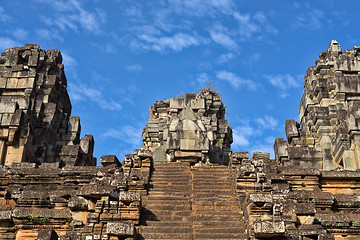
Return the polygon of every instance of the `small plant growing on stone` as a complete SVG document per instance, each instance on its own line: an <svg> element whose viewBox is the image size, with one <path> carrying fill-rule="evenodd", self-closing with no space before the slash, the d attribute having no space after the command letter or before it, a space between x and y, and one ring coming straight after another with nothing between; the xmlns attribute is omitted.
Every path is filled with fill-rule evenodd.
<svg viewBox="0 0 360 240"><path fill-rule="evenodd" d="M69 223L74 219L71 217L67 217L66 219L65 217L64 223L70 222Z"/></svg>
<svg viewBox="0 0 360 240"><path fill-rule="evenodd" d="M30 222L36 224L42 225L43 224L49 221L50 219L47 217L43 217L37 218L39 217L28 216L29 223Z"/></svg>

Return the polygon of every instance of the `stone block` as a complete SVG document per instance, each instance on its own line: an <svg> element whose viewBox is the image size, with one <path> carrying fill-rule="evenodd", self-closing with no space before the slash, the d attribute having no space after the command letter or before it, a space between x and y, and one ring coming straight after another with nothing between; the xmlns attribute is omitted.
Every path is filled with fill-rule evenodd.
<svg viewBox="0 0 360 240"><path fill-rule="evenodd" d="M9 210L5 211L0 211L0 222L3 221L11 221L11 218L12 212Z"/></svg>
<svg viewBox="0 0 360 240"><path fill-rule="evenodd" d="M115 166L121 167L121 164L115 155L102 155L100 159L100 163L105 167L112 165L117 165Z"/></svg>
<svg viewBox="0 0 360 240"><path fill-rule="evenodd" d="M185 100L180 98L174 98L170 99L170 108L173 109L183 109L185 106Z"/></svg>
<svg viewBox="0 0 360 240"><path fill-rule="evenodd" d="M92 135L85 135L80 141L80 146L81 154L83 154L87 155L92 156L94 147L94 139Z"/></svg>
<svg viewBox="0 0 360 240"><path fill-rule="evenodd" d="M124 191L120 191L119 194L119 201L123 202L128 204L129 203L136 201L140 202L140 196L139 192Z"/></svg>
<svg viewBox="0 0 360 240"><path fill-rule="evenodd" d="M39 230L37 240L58 240L58 236L56 232L52 229L41 229L43 230Z"/></svg>
<svg viewBox="0 0 360 240"><path fill-rule="evenodd" d="M107 225L106 231L107 235L112 236L125 237L134 235L134 226L133 224L118 222L108 222Z"/></svg>
<svg viewBox="0 0 360 240"><path fill-rule="evenodd" d="M0 88L2 89L6 88L7 78L5 77L0 77Z"/></svg>
<svg viewBox="0 0 360 240"><path fill-rule="evenodd" d="M81 131L80 118L81 117L74 116L70 116L69 119L68 132L79 132Z"/></svg>
<svg viewBox="0 0 360 240"><path fill-rule="evenodd" d="M254 225L254 232L256 237L274 237L280 235L284 235L285 233L285 224L283 221L277 222L267 221L263 221L261 222L256 222Z"/></svg>
<svg viewBox="0 0 360 240"><path fill-rule="evenodd" d="M292 139L292 138L296 138L299 137L300 134L299 131L300 124L298 123L293 119L289 120L286 120L285 125L285 130L288 142L290 143Z"/></svg>
<svg viewBox="0 0 360 240"><path fill-rule="evenodd" d="M15 112L19 107L20 106L16 103L18 102L6 102L0 101L0 113L15 113Z"/></svg>
<svg viewBox="0 0 360 240"><path fill-rule="evenodd" d="M205 107L205 99L199 98L197 99L195 99L191 100L191 108L194 109L198 110L199 109L204 109Z"/></svg>

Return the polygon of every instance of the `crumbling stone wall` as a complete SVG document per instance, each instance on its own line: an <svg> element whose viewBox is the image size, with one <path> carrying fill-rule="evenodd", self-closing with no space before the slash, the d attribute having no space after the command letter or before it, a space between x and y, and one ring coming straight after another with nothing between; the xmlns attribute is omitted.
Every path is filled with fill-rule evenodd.
<svg viewBox="0 0 360 240"><path fill-rule="evenodd" d="M90 134L80 139L80 118L71 116L71 103L66 89L67 83L62 62L62 57L59 50L41 50L38 45L27 44L23 47L18 47L7 49L1 54L0 65L0 164L9 166L13 163L32 162L39 164L46 162L60 162L64 165L84 165L93 166L97 164L93 156L94 139Z"/></svg>
<svg viewBox="0 0 360 240"><path fill-rule="evenodd" d="M320 171L319 169L293 165L283 166L281 162L270 159L268 153L254 153L251 159L247 152L232 153L230 165L236 179L237 191L240 200L243 204L244 214L247 221L247 227L250 239L273 239L306 240L314 239L319 240L351 240L360 239L360 215L359 211L360 201L360 171L340 170Z"/></svg>
<svg viewBox="0 0 360 240"><path fill-rule="evenodd" d="M146 151L136 150L133 157L140 160L136 163L131 159L121 164L115 155L106 155L101 157L102 166L67 166L60 168L58 163L44 163L38 166L34 163L18 163L0 167L0 227L1 239L15 239L19 240L38 239L50 240L54 239L71 240L120 239L135 238L139 224L141 211L141 197L147 193L152 158L151 153Z"/></svg>
<svg viewBox="0 0 360 240"><path fill-rule="evenodd" d="M359 139L360 127L359 123L360 95L360 49L357 45L352 49L341 50L340 46L334 39L326 51L319 55L319 60L315 61L315 66L309 68L305 77L304 85L305 89L299 108L299 114L300 124L293 120L286 120L286 133L287 141L280 139L276 139L275 146L275 151L276 159L280 161L285 165L301 165L307 167L328 170L339 168L350 170L355 170L360 169L360 144Z"/></svg>
<svg viewBox="0 0 360 240"><path fill-rule="evenodd" d="M173 98L155 102L154 106L150 107L150 118L148 123L143 130L143 149L149 150L154 153L154 161L162 162L183 161L188 161L192 163L205 162L228 164L229 160L230 148L232 141L232 131L224 117L225 113L225 108L217 91L212 91L211 88L205 88L197 94L187 94L183 97Z"/></svg>

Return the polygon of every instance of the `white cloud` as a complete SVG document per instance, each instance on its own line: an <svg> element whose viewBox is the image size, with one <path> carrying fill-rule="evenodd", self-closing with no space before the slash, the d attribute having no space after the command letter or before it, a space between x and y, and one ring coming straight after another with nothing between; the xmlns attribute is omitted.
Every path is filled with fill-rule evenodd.
<svg viewBox="0 0 360 240"><path fill-rule="evenodd" d="M135 148L141 148L142 142L142 127L136 126L138 127L130 126L132 125L127 125L117 129L111 128L102 134L103 137L108 137L118 139L128 144L130 144Z"/></svg>
<svg viewBox="0 0 360 240"><path fill-rule="evenodd" d="M258 132L252 127L247 124L245 124L245 125L233 128L233 142L232 146L238 148L236 147L247 146L250 144L250 137L256 135Z"/></svg>
<svg viewBox="0 0 360 240"><path fill-rule="evenodd" d="M257 12L254 16L254 20L256 20L263 28L266 32L273 35L277 35L279 31L279 30L272 26L268 21L266 15L262 12Z"/></svg>
<svg viewBox="0 0 360 240"><path fill-rule="evenodd" d="M280 94L280 97L284 98L288 96L288 94L287 92L289 88L295 88L300 86L300 81L298 76L297 79L292 76L288 74L279 74L277 75L266 75L264 76L271 84L272 85L278 89Z"/></svg>
<svg viewBox="0 0 360 240"><path fill-rule="evenodd" d="M199 45L201 41L197 36L193 36L185 33L177 33L170 37L165 36L157 37L143 34L139 36L139 40L132 42L131 46L136 49L145 50L153 50L162 53L168 51L166 50L171 50L177 52L190 47Z"/></svg>
<svg viewBox="0 0 360 240"><path fill-rule="evenodd" d="M125 68L127 71L132 72L139 72L143 70L142 66L138 64L134 64L132 65L126 65Z"/></svg>
<svg viewBox="0 0 360 240"><path fill-rule="evenodd" d="M242 14L238 12L234 12L233 17L237 20L238 24L238 29L237 33L240 41L247 41L253 39L262 40L266 34L269 34L274 35L278 34L278 30L269 23L265 14L261 12L258 12L253 15L247 14Z"/></svg>
<svg viewBox="0 0 360 240"><path fill-rule="evenodd" d="M0 37L0 48L2 52L5 49L15 47L20 47L20 43L19 43L16 41L7 37Z"/></svg>
<svg viewBox="0 0 360 240"><path fill-rule="evenodd" d="M11 19L11 17L5 13L5 12L4 8L0 6L0 20L3 22L5 22Z"/></svg>
<svg viewBox="0 0 360 240"><path fill-rule="evenodd" d="M324 14L321 10L313 9L306 9L305 13L302 13L298 15L295 19L295 21L292 26L295 28L303 28L311 30L316 30L321 29L321 28L323 24L322 23L325 19Z"/></svg>
<svg viewBox="0 0 360 240"><path fill-rule="evenodd" d="M273 144L263 143L256 143L258 144L254 144L254 146L250 149L250 153L252 154L249 155L253 154L255 152L271 153L270 154L270 158L273 159L274 159L274 149Z"/></svg>
<svg viewBox="0 0 360 240"><path fill-rule="evenodd" d="M65 52L61 52L63 59L64 68L65 67L72 69L76 67L78 64L78 62L72 57L66 53Z"/></svg>
<svg viewBox="0 0 360 240"><path fill-rule="evenodd" d="M55 17L51 17L41 16L41 20L46 24L50 26L56 26L63 31L71 30L76 32L80 26L81 27L86 30L95 34L99 34L101 31L101 24L106 21L106 15L103 11L99 9L95 9L91 11L83 8L81 4L78 0L58 1L48 1L38 0L39 3L47 4L51 6L55 12Z"/></svg>
<svg viewBox="0 0 360 240"><path fill-rule="evenodd" d="M91 43L92 46L97 48L101 51L108 54L113 54L117 53L117 50L113 43L107 42L109 43L100 43L102 44L96 43Z"/></svg>
<svg viewBox="0 0 360 240"><path fill-rule="evenodd" d="M99 105L98 106L104 110L118 111L122 109L122 106L119 102L119 100L110 99L105 96L99 89L91 88L87 86L84 84L77 84L70 82L69 85L68 89L70 97L72 101L90 101L95 103Z"/></svg>
<svg viewBox="0 0 360 240"><path fill-rule="evenodd" d="M277 127L278 123L278 120L270 116L265 116L261 118L261 117L255 119L255 121L260 127L265 129L268 128L273 130Z"/></svg>
<svg viewBox="0 0 360 240"><path fill-rule="evenodd" d="M21 40L26 39L27 35L28 37L28 32L23 29L19 28L17 28L15 29L10 32L13 37L14 37Z"/></svg>
<svg viewBox="0 0 360 240"><path fill-rule="evenodd" d="M63 37L55 30L51 29L52 30L48 29L40 28L42 29L36 29L35 31L37 36L43 38L47 40L51 40L55 39L61 41L61 42L63 41Z"/></svg>
<svg viewBox="0 0 360 240"><path fill-rule="evenodd" d="M269 133L277 132L278 121L273 117L269 116L265 116L260 118L246 119L240 119L240 126L233 127L233 138L232 151L240 151L249 150L250 155L254 152L266 152L271 154L271 157L275 157L274 156L273 146L275 139L272 135L268 136Z"/></svg>
<svg viewBox="0 0 360 240"><path fill-rule="evenodd" d="M258 88L257 84L252 81L253 80L244 79L238 76L234 73L226 71L219 71L218 73L217 71L216 77L221 80L223 80L227 82L233 87L237 89L241 87L245 87L249 89L254 91Z"/></svg>
<svg viewBox="0 0 360 240"><path fill-rule="evenodd" d="M236 49L238 46L236 42L228 35L226 33L214 30L211 30L210 33L211 39L218 44L219 44L227 48L234 49Z"/></svg>
<svg viewBox="0 0 360 240"><path fill-rule="evenodd" d="M233 147L236 146L234 147L244 146L248 146L250 143L248 139L243 135L239 132L237 131L239 130L234 129L233 132L233 141L232 145Z"/></svg>
<svg viewBox="0 0 360 240"><path fill-rule="evenodd" d="M221 64L225 63L235 58L235 54L230 52L228 53L227 53L220 55L217 61L220 65Z"/></svg>
<svg viewBox="0 0 360 240"><path fill-rule="evenodd" d="M197 81L198 85L201 85L202 87L208 85L211 81L206 73L200 73L196 78L196 83Z"/></svg>
<svg viewBox="0 0 360 240"><path fill-rule="evenodd" d="M182 14L192 16L202 17L203 16L208 15L212 16L220 13L225 14L230 14L235 10L235 5L232 0L206 0L208 1L200 0L168 0L169 8L178 14Z"/></svg>

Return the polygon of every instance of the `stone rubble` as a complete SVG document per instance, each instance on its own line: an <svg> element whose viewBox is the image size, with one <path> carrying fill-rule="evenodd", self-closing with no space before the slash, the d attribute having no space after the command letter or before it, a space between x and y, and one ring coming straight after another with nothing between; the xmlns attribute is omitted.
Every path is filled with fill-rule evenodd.
<svg viewBox="0 0 360 240"><path fill-rule="evenodd" d="M90 134L80 138L80 118L71 116L71 104L66 88L66 80L60 50L45 51L32 44L5 50L0 60L0 239L74 240L155 239L230 239L253 240L277 239L290 240L351 240L360 239L360 130L359 124L360 94L360 47L343 51L334 39L326 52L321 53L314 66L308 69L304 83L305 91L299 107L300 124L293 120L287 120L285 125L286 139L277 138L274 145L275 159L270 159L270 154L257 152L250 158L248 152L231 152L232 132L225 119L225 107L218 93L209 86L198 93L156 102L150 109L150 120L143 130L143 146L132 154L126 154L121 162L115 155L105 155L100 158L101 167L96 165L96 160L93 156L94 140Z"/></svg>

